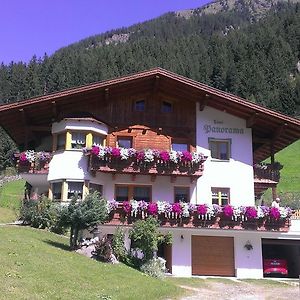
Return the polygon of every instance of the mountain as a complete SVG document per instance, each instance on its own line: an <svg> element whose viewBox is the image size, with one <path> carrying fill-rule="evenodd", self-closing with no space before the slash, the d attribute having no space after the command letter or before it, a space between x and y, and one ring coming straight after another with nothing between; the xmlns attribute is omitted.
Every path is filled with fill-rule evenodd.
<svg viewBox="0 0 300 300"><path fill-rule="evenodd" d="M300 4L276 0L224 0L211 3L198 9L165 14L158 18L126 28L121 28L90 37L59 50L50 57L38 58L34 56L28 64L20 62L7 65L0 64L0 102L7 103L65 89L143 70L158 66L240 96L257 103L293 116L300 116ZM0 132L0 139L7 140L6 136ZM7 165L6 158L0 165Z"/></svg>

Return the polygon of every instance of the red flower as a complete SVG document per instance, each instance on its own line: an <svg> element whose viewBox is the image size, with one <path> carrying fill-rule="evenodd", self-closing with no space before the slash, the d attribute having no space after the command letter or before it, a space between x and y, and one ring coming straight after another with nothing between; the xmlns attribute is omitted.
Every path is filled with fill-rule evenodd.
<svg viewBox="0 0 300 300"><path fill-rule="evenodd" d="M161 151L160 154L161 161L162 159L165 163L166 162L170 160L170 156L168 152L166 151Z"/></svg>
<svg viewBox="0 0 300 300"><path fill-rule="evenodd" d="M129 201L124 201L123 204L123 209L126 214L129 214L131 211L131 205Z"/></svg>
<svg viewBox="0 0 300 300"><path fill-rule="evenodd" d="M187 151L183 151L182 153L181 160L185 162L189 162L192 161L192 155L191 153Z"/></svg>
<svg viewBox="0 0 300 300"><path fill-rule="evenodd" d="M144 158L144 151L138 151L136 155L137 160L143 160Z"/></svg>
<svg viewBox="0 0 300 300"><path fill-rule="evenodd" d="M255 207L247 207L245 213L246 217L250 219L254 219L257 218L257 211Z"/></svg>
<svg viewBox="0 0 300 300"><path fill-rule="evenodd" d="M202 204L198 206L197 211L199 215L205 215L207 212L207 206L204 204Z"/></svg>
<svg viewBox="0 0 300 300"><path fill-rule="evenodd" d="M99 147L97 146L92 146L91 153L96 156L98 156L99 152Z"/></svg>
<svg viewBox="0 0 300 300"><path fill-rule="evenodd" d="M223 214L227 217L232 217L233 215L233 207L230 205L225 205L223 208Z"/></svg>
<svg viewBox="0 0 300 300"><path fill-rule="evenodd" d="M271 218L276 219L274 220L278 220L280 217L280 212L278 208L274 207L273 206L270 210L269 214Z"/></svg>
<svg viewBox="0 0 300 300"><path fill-rule="evenodd" d="M182 212L182 209L180 203L173 203L172 206L172 212L179 214L183 213Z"/></svg>
<svg viewBox="0 0 300 300"><path fill-rule="evenodd" d="M25 153L23 152L22 152L19 157L20 162L27 162L28 161Z"/></svg>
<svg viewBox="0 0 300 300"><path fill-rule="evenodd" d="M111 153L112 156L115 157L120 157L121 154L120 149L121 148L112 148Z"/></svg>
<svg viewBox="0 0 300 300"><path fill-rule="evenodd" d="M157 203L149 203L148 206L148 213L151 215L157 215L158 211Z"/></svg>

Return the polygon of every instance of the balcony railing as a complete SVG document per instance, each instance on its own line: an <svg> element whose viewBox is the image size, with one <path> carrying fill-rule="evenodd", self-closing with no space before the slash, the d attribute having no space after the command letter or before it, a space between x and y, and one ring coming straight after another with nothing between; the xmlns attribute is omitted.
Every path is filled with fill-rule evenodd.
<svg viewBox="0 0 300 300"><path fill-rule="evenodd" d="M19 173L41 174L47 174L49 170L49 161L50 163L52 157L51 153L42 151L41 152L37 152L30 150L28 150L21 153L18 153L14 155L16 162L16 166Z"/></svg>
<svg viewBox="0 0 300 300"><path fill-rule="evenodd" d="M254 178L259 179L265 179L270 180L275 182L279 182L280 178L280 170L281 170L283 166L279 163L278 162L273 164L265 163L255 164L253 168L254 168Z"/></svg>
<svg viewBox="0 0 300 300"><path fill-rule="evenodd" d="M176 203L170 204L166 202L148 203L132 200L134 201L119 203L113 202L109 202L110 212L110 218L107 224L114 225L130 225L137 220L148 218L150 216L157 218L161 227L179 227L217 229L250 230L261 230L266 231L271 230L284 231L288 231L290 226L290 220L292 212L289 208L271 208L263 206L259 207L234 207L230 205L223 206L202 204L200 205L194 205L187 203Z"/></svg>
<svg viewBox="0 0 300 300"><path fill-rule="evenodd" d="M97 171L114 173L133 174L158 175L188 176L193 177L200 177L203 171L204 163L207 157L198 153L191 153L186 151L182 152L170 151L158 151L149 149L147 150L138 151L134 149L113 148L105 147L94 147L91 149L86 149L85 153L90 157L89 162L90 171Z"/></svg>

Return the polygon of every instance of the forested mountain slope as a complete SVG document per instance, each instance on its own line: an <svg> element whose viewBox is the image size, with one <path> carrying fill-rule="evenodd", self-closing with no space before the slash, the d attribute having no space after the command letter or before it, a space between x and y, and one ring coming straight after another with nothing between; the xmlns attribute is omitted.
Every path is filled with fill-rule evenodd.
<svg viewBox="0 0 300 300"><path fill-rule="evenodd" d="M300 4L295 4L264 0L224 0L215 2L202 8L186 12L169 13L158 18L127 28L123 28L88 38L57 51L53 56L40 58L33 57L29 63L17 62L0 66L0 102L6 103L35 96L143 70L158 66L226 91L231 92L252 101L293 116L300 116ZM213 9L217 6L222 9Z"/></svg>

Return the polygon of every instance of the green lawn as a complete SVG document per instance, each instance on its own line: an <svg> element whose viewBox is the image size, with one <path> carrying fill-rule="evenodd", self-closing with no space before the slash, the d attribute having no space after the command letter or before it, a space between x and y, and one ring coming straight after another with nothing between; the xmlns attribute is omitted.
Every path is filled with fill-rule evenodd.
<svg viewBox="0 0 300 300"><path fill-rule="evenodd" d="M281 172L281 178L280 182L278 186L278 191L282 193L287 192L295 192L300 193L300 140L299 140L288 147L277 153L275 157L275 160L280 162L284 166Z"/></svg>
<svg viewBox="0 0 300 300"><path fill-rule="evenodd" d="M24 189L25 181L23 180L19 180L15 181L12 181L7 183L2 186L4 187L0 187L0 207L4 207L12 209L17 209L17 211L20 207L21 199L23 198L24 194Z"/></svg>
<svg viewBox="0 0 300 300"><path fill-rule="evenodd" d="M0 299L96 299L173 299L183 294L183 290L166 280L158 280L147 276L122 264L115 265L105 264L92 260L73 252L68 251L68 239L52 233L27 227L18 227L0 226L1 241L0 246Z"/></svg>
<svg viewBox="0 0 300 300"><path fill-rule="evenodd" d="M21 180L17 180L17 181L8 182L0 188L0 223L5 223L12 222L16 220L18 216L21 203L21 200L24 194L24 187L25 181Z"/></svg>

